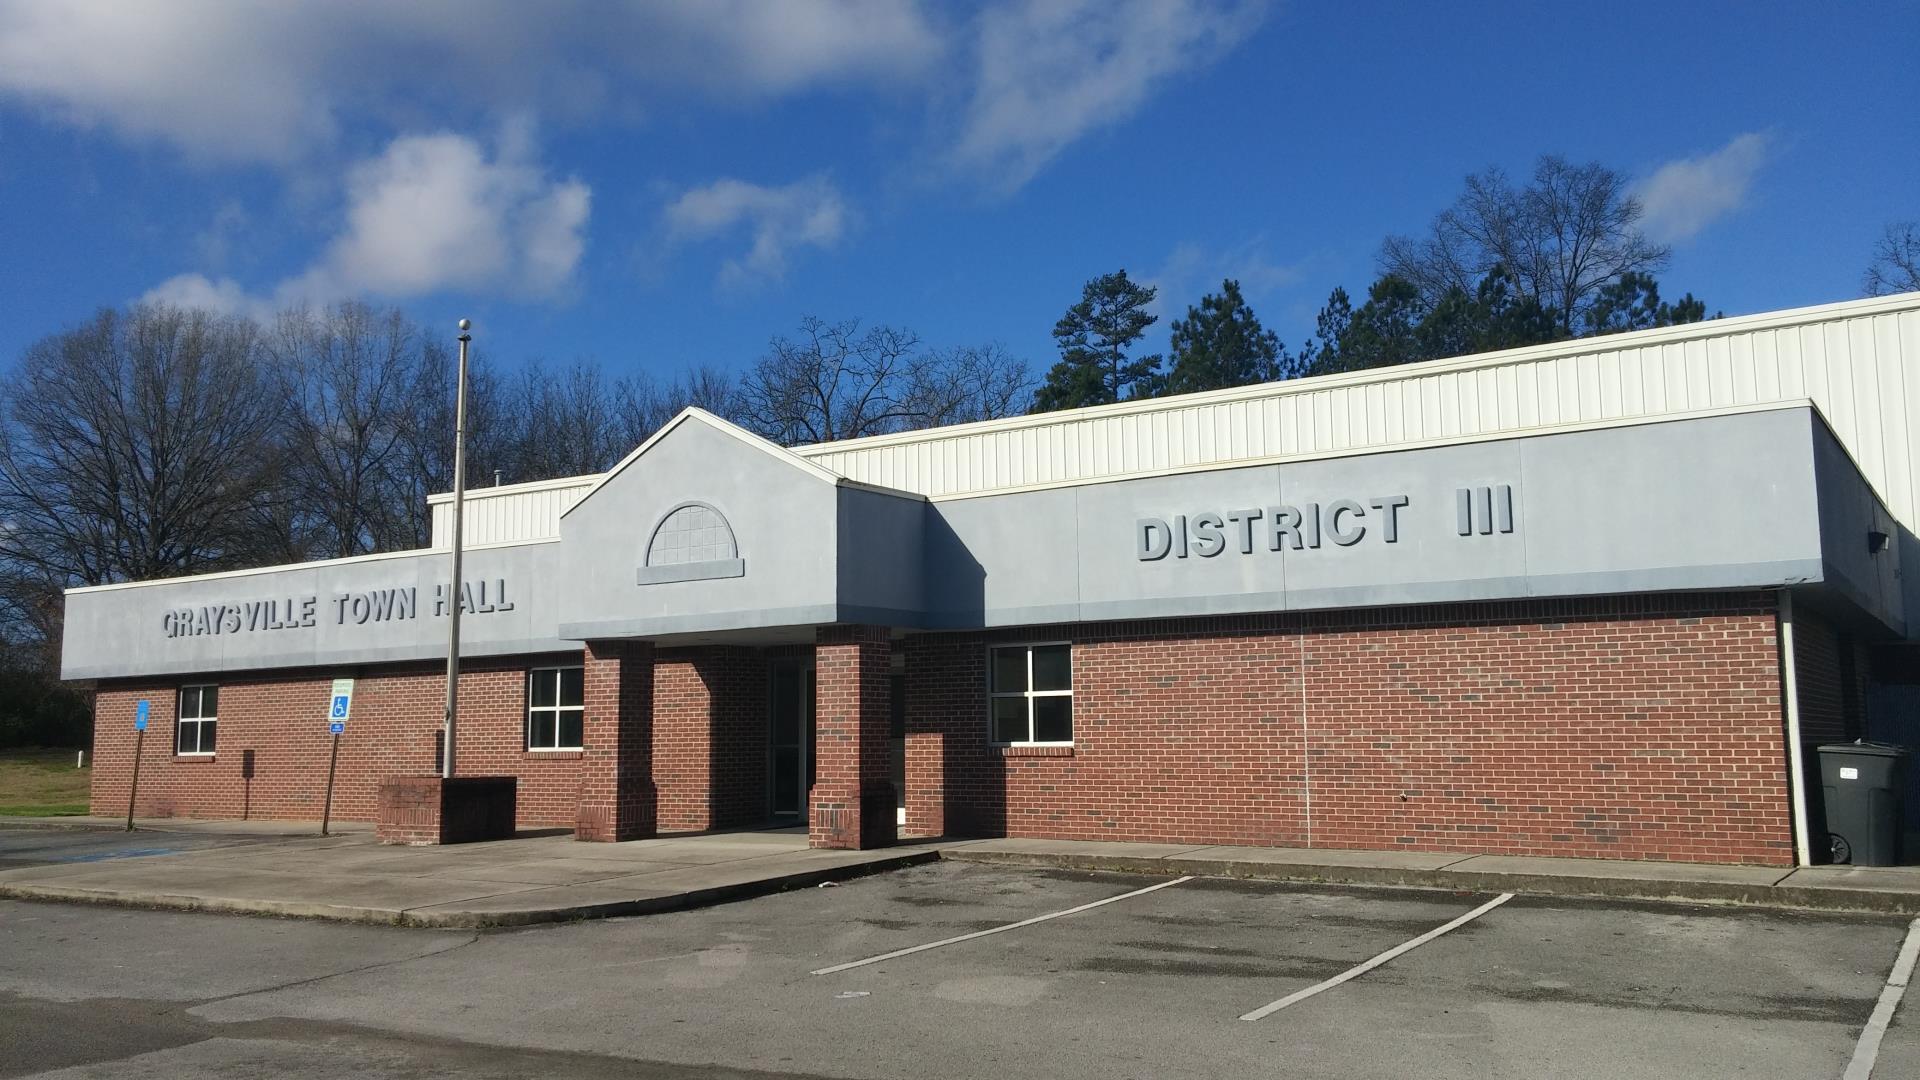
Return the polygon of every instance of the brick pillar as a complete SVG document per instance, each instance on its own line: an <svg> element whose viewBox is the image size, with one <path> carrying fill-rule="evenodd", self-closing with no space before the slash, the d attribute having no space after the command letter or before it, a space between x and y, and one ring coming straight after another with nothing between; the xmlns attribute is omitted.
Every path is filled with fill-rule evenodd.
<svg viewBox="0 0 1920 1080"><path fill-rule="evenodd" d="M638 641L588 642L585 650L583 743L575 839L586 841L624 841L654 836L656 829L656 794L652 780L653 654L651 643Z"/></svg>
<svg viewBox="0 0 1920 1080"><path fill-rule="evenodd" d="M896 832L894 795L889 777L890 631L885 626L823 626L816 634L815 781L809 796L810 845L817 848L871 848L891 842Z"/></svg>
<svg viewBox="0 0 1920 1080"><path fill-rule="evenodd" d="M955 721L956 702L969 704L985 700L985 693L969 684L957 691L952 687L956 656L986 655L984 643L967 638L968 647L955 647L947 637L919 635L904 639L906 692L905 749L906 817L905 830L910 836L948 836L946 781L962 742L977 759L986 760L986 747L970 744L966 736L976 729L984 740L985 721L977 721L971 729L960 729ZM978 709L963 714L977 719Z"/></svg>

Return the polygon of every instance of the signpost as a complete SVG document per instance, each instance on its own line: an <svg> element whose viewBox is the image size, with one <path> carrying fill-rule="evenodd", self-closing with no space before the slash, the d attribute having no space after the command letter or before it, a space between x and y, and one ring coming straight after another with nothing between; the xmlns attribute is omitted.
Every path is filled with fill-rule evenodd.
<svg viewBox="0 0 1920 1080"><path fill-rule="evenodd" d="M322 835L329 836L331 802L336 771L339 742L350 714L354 680L350 678L341 678L333 681L328 711L329 731L332 742L323 808Z"/></svg>
<svg viewBox="0 0 1920 1080"><path fill-rule="evenodd" d="M149 699L140 699L136 705L134 725L136 733L136 745L127 816L126 831L134 831L134 813L144 738L151 712L151 705Z"/></svg>

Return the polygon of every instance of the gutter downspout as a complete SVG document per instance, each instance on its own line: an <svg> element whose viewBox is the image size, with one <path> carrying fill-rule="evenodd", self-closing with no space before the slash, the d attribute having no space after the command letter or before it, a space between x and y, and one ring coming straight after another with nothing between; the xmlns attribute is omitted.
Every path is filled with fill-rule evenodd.
<svg viewBox="0 0 1920 1080"><path fill-rule="evenodd" d="M1780 589L1778 619L1785 721L1789 769L1789 790L1793 821L1796 864L1803 867L1812 865L1805 783L1806 778L1799 711L1792 596L1786 589Z"/></svg>

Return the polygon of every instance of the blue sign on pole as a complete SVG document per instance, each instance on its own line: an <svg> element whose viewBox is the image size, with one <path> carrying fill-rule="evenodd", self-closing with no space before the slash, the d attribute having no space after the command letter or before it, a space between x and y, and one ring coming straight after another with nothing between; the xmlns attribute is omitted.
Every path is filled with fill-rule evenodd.
<svg viewBox="0 0 1920 1080"><path fill-rule="evenodd" d="M334 721L330 723L330 733L337 736L343 733L345 725L343 721Z"/></svg>
<svg viewBox="0 0 1920 1080"><path fill-rule="evenodd" d="M147 727L151 708L149 699L142 699L137 702L134 725L135 731L144 731Z"/></svg>
<svg viewBox="0 0 1920 1080"><path fill-rule="evenodd" d="M335 720L343 720L348 716L351 700L349 695L337 695L333 697L330 713L330 717Z"/></svg>

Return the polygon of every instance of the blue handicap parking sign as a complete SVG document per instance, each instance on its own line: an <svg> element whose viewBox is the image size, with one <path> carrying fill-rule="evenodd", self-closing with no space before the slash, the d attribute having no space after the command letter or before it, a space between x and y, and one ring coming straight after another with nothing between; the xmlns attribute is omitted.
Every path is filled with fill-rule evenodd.
<svg viewBox="0 0 1920 1080"><path fill-rule="evenodd" d="M330 733L334 735L339 735L343 733L345 725L342 721L333 721L330 725Z"/></svg>
<svg viewBox="0 0 1920 1080"><path fill-rule="evenodd" d="M342 720L348 716L350 704L350 696L342 694L333 696L330 717L336 720Z"/></svg>
<svg viewBox="0 0 1920 1080"><path fill-rule="evenodd" d="M134 725L135 731L145 731L150 714L150 700L142 699L137 702Z"/></svg>

